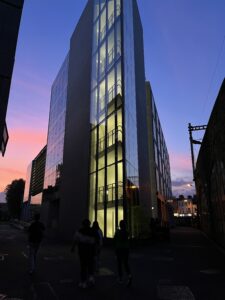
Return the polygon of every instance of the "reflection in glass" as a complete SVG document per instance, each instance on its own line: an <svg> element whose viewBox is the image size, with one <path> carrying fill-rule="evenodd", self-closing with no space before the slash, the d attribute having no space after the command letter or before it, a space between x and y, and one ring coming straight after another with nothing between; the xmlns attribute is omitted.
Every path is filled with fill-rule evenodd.
<svg viewBox="0 0 225 300"><path fill-rule="evenodd" d="M68 72L69 56L68 54L54 82L52 86L51 94L51 98L49 118L49 125L48 134L47 149L46 160L45 173L44 186L45 190L49 186L53 186L58 185L60 181L58 169L58 166L63 164L63 152L64 144L65 124L66 104L67 94Z"/></svg>

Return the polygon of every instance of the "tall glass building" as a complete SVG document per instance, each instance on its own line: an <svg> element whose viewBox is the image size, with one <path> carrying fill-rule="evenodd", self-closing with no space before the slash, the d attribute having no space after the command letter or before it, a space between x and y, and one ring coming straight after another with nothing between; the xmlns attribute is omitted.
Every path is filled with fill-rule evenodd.
<svg viewBox="0 0 225 300"><path fill-rule="evenodd" d="M68 70L69 56L67 55L64 61L52 86L51 93L51 98L49 118L48 134L47 143L47 150L45 170L44 187L45 189L49 186L55 186L60 176L61 167L63 162L63 152L65 129L65 118L66 110L67 94L68 74Z"/></svg>
<svg viewBox="0 0 225 300"><path fill-rule="evenodd" d="M152 218L157 218L163 221L168 221L168 217L167 200L172 199L171 182L170 169L170 165L169 156L160 121L155 101L150 84L149 82L146 82L146 91L147 109L149 116L147 121L148 127L148 141L149 145L148 149L149 153L149 164L150 172L151 192L152 214Z"/></svg>
<svg viewBox="0 0 225 300"><path fill-rule="evenodd" d="M89 0L70 40L70 48L65 69L67 87L65 91L66 102L59 97L59 103L55 100L58 96L58 92L51 98L45 181L45 189L55 186L57 170L57 165L60 165L60 196L58 208L58 230L66 236L71 236L74 229L79 227L83 219L89 217L91 221L97 220L104 233L104 237L113 237L120 220L125 219L133 236L141 236L150 220L152 213L150 169L149 164L149 149L147 119L151 117L146 108L145 74L144 65L143 36L142 27L136 0ZM65 111L64 128L58 125L64 123L59 121L61 110ZM53 115L53 105L57 106Z"/></svg>

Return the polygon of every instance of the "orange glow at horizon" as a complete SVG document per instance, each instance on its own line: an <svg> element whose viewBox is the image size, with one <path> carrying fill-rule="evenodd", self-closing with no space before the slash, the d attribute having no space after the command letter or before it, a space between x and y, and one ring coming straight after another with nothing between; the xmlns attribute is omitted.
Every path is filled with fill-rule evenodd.
<svg viewBox="0 0 225 300"><path fill-rule="evenodd" d="M43 129L19 128L13 128L9 130L9 140L5 155L5 157L0 157L0 192L3 192L8 184L12 183L12 180L21 178L26 179L26 171L29 164L35 157L44 146L46 143L46 133Z"/></svg>

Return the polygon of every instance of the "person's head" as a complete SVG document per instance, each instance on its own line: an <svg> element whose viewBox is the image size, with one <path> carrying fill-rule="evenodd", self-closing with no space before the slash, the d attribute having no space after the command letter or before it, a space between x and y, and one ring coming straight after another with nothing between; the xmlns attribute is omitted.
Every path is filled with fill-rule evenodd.
<svg viewBox="0 0 225 300"><path fill-rule="evenodd" d="M37 221L41 220L40 219L40 213L36 213L34 216L34 220Z"/></svg>
<svg viewBox="0 0 225 300"><path fill-rule="evenodd" d="M89 228L91 223L89 220L90 219L84 219L82 223L82 226L85 228Z"/></svg>
<svg viewBox="0 0 225 300"><path fill-rule="evenodd" d="M122 230L126 230L126 224L125 220L121 220L119 224L120 224L120 229Z"/></svg>
<svg viewBox="0 0 225 300"><path fill-rule="evenodd" d="M94 229L99 229L99 225L97 221L94 221L92 227Z"/></svg>

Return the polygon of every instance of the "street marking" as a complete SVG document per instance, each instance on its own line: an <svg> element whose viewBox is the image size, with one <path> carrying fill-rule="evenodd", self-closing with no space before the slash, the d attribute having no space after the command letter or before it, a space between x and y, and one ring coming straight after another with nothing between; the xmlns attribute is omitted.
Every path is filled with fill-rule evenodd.
<svg viewBox="0 0 225 300"><path fill-rule="evenodd" d="M188 286L182 286L164 285L158 285L157 288L157 295L160 300L179 300L183 299L188 300L195 300L195 298L193 294Z"/></svg>
<svg viewBox="0 0 225 300"><path fill-rule="evenodd" d="M214 275L219 274L222 272L220 270L214 269L208 269L204 270L200 270L200 273L203 273L209 275Z"/></svg>
<svg viewBox="0 0 225 300"><path fill-rule="evenodd" d="M22 252L22 255L26 258L28 258L28 255L24 252Z"/></svg>
<svg viewBox="0 0 225 300"><path fill-rule="evenodd" d="M1 294L0 295L0 300L6 299L7 295Z"/></svg>
<svg viewBox="0 0 225 300"><path fill-rule="evenodd" d="M49 282L40 282L36 284L35 283L35 288L33 288L34 294L35 292L34 297L36 297L35 300L38 299L39 299L38 292L38 287L42 286L47 287L47 290L50 291L51 295L56 299L59 300L59 298L55 291ZM46 290L45 293L47 292Z"/></svg>
<svg viewBox="0 0 225 300"><path fill-rule="evenodd" d="M50 283L46 283L48 286L51 292L56 299L59 299L54 289L53 288Z"/></svg>
<svg viewBox="0 0 225 300"><path fill-rule="evenodd" d="M114 275L114 271L113 273L110 269L106 268L100 268L99 270L99 274L98 272L97 276L110 276Z"/></svg>
<svg viewBox="0 0 225 300"><path fill-rule="evenodd" d="M67 283L72 283L73 281L73 279L69 278L68 279L64 279L60 280L61 285L62 284Z"/></svg>

